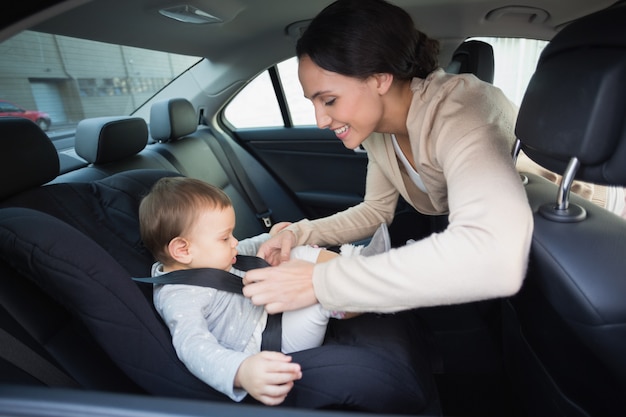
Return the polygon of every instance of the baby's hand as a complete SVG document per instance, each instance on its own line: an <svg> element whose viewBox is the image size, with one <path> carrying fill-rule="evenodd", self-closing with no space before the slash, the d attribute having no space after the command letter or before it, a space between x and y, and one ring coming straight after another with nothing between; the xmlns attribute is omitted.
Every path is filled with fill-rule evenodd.
<svg viewBox="0 0 626 417"><path fill-rule="evenodd" d="M234 383L236 387L240 387L244 389L254 398L266 405L277 405L282 403L294 385L294 381L300 379L302 375L301 369L299 364L291 363L291 357L278 352L264 351L249 357L242 362L236 374Z"/></svg>

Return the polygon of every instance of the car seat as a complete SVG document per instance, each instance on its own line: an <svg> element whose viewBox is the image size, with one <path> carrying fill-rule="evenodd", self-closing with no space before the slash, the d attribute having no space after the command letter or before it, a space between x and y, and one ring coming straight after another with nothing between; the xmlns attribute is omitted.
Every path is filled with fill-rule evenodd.
<svg viewBox="0 0 626 417"><path fill-rule="evenodd" d="M454 52L451 60L446 68L446 72L456 74L469 73L473 74L482 80L489 83L493 83L494 77L494 55L493 48L489 43L478 40L468 40L459 45Z"/></svg>
<svg viewBox="0 0 626 417"><path fill-rule="evenodd" d="M626 133L624 119L626 80L626 7L622 4L583 18L568 25L552 39L543 52L522 102L516 127L520 147L531 159L550 170L564 175L560 188L541 177L526 173L528 198L534 212L534 231L527 276L521 292L507 302L505 331L508 365L527 401L530 415L571 416L609 416L626 415L626 291L626 222L621 218L569 192L574 179L605 185L626 185Z"/></svg>
<svg viewBox="0 0 626 417"><path fill-rule="evenodd" d="M152 259L140 241L137 210L141 198L160 177L180 174L170 171L144 169L120 172L99 180L44 185L54 174L56 150L46 144L47 136L33 125L9 120L0 120L0 138L7 132L15 133L10 141L24 140L34 146L26 149L16 145L12 156L2 155L12 162L14 172L0 171L2 179L17 174L33 177L8 186L6 191L0 192L0 261L20 277L27 278L80 322L114 364L140 391L157 395L226 401L227 397L213 390L192 375L176 357L168 330L151 305L151 286L143 286L144 292L131 280L131 276L148 276ZM438 405L427 361L419 347L418 327L410 315L397 314L384 318L365 314L349 328L339 322L335 328L337 336L330 330L328 345L292 354L295 361L301 364L305 377L298 383L284 405L311 408L337 408L390 413L434 413ZM30 165L32 150L41 148L41 154L36 153L44 169L37 175ZM353 342L364 335L386 346L374 347ZM392 337L381 336L394 324L399 331ZM77 357L85 346L71 346L71 350ZM72 374L83 372L65 365L63 369ZM29 302L26 292L20 304ZM80 379L88 379L90 375L80 375ZM361 329L360 336L353 329Z"/></svg>

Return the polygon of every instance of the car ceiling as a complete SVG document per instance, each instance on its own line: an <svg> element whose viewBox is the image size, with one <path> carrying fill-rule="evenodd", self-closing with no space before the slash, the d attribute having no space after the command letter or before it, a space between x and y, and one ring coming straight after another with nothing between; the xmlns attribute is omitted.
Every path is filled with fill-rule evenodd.
<svg viewBox="0 0 626 417"><path fill-rule="evenodd" d="M246 49L249 39L256 39L255 48L265 43L275 49L292 50L294 38L306 21L310 19L333 0L177 0L173 1L161 0L42 0L17 3L13 10L4 12L0 22L0 40L29 27L41 31L139 47L218 59L236 48ZM522 36L548 40L563 26L574 19L612 5L616 0L531 0L510 2L512 0L391 0L412 14L418 28L430 36L444 41L449 40L459 41L469 36ZM221 18L223 23L194 25L178 22L161 16L158 12L159 8L181 4L189 4ZM290 25L295 35L290 38L287 33ZM18 18L24 19L19 23L13 23Z"/></svg>

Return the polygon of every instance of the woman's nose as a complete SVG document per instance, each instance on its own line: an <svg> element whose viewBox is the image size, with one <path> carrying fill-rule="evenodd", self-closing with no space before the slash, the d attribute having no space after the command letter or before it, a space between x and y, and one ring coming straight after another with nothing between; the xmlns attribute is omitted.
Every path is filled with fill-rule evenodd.
<svg viewBox="0 0 626 417"><path fill-rule="evenodd" d="M318 128L322 129L329 128L331 124L332 120L332 119L327 113L322 110L317 110L316 113L316 120Z"/></svg>

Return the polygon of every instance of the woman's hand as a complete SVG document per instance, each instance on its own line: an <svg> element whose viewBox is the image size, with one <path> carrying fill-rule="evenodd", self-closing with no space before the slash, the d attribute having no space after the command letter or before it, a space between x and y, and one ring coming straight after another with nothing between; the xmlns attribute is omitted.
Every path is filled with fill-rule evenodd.
<svg viewBox="0 0 626 417"><path fill-rule="evenodd" d="M317 303L312 281L314 264L301 260L291 260L274 267L261 268L248 271L243 279L244 287L242 293L256 305L264 305L266 311L270 314L303 308Z"/></svg>
<svg viewBox="0 0 626 417"><path fill-rule="evenodd" d="M274 224L271 228L269 232L270 236L274 236L277 234L285 228L292 224L291 222L281 222Z"/></svg>
<svg viewBox="0 0 626 417"><path fill-rule="evenodd" d="M236 374L234 383L236 387L240 387L244 389L254 398L266 405L277 405L282 403L294 385L294 381L300 379L302 376L300 365L295 363L291 363L291 357L278 352L263 351L259 353L249 357L242 362Z"/></svg>
<svg viewBox="0 0 626 417"><path fill-rule="evenodd" d="M295 236L292 231L283 230L273 236L262 244L261 244L257 253L257 256L263 258L271 265L275 266L285 261L289 260L291 249L295 246L296 242ZM283 225L282 223L278 223L275 227L279 230L281 230L289 224ZM274 228L273 227L269 234L275 233Z"/></svg>

